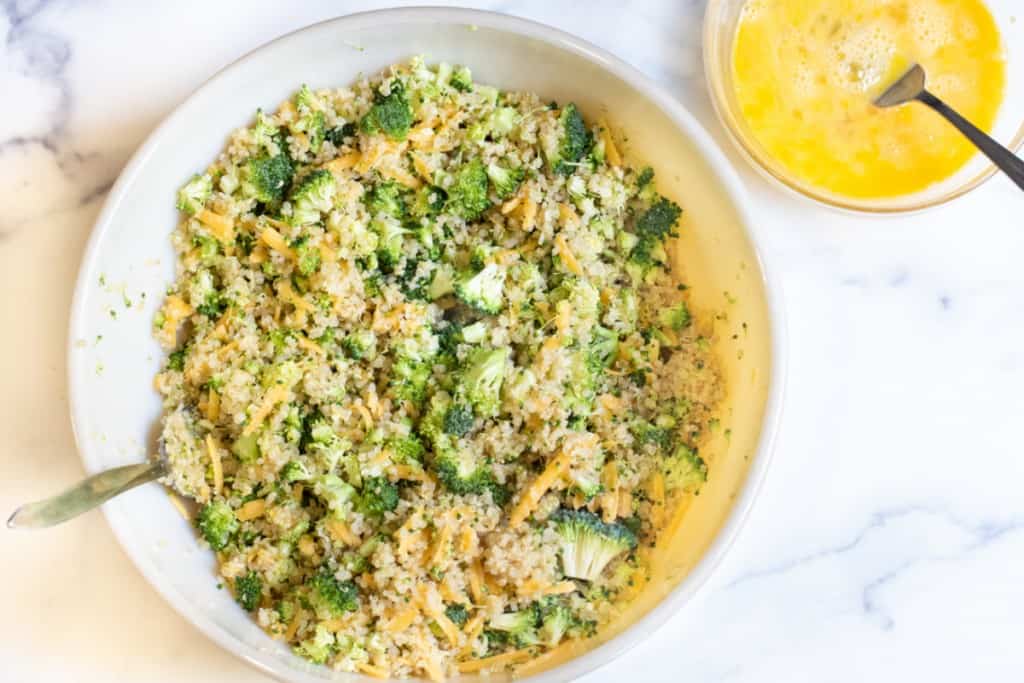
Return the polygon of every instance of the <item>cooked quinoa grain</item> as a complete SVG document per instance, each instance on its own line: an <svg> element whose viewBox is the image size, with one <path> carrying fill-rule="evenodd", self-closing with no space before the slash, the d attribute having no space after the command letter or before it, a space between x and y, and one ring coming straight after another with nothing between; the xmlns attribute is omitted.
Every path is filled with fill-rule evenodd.
<svg viewBox="0 0 1024 683"><path fill-rule="evenodd" d="M314 663L379 676L445 676L513 667L570 639L590 637L644 581L649 550L686 497L696 494L709 471L697 448L719 401L720 384L708 346L711 325L690 315L684 290L668 270L664 243L676 232L681 208L658 193L653 170L626 165L607 126L584 119L578 108L474 83L468 69L412 61L348 88L315 91L305 87L273 113L258 112L252 125L235 131L221 155L178 193L182 221L173 235L179 270L155 322L155 334L171 355L155 382L164 400L162 440L172 466L165 483L197 502L199 535L217 554L223 582L266 631Z"/></svg>

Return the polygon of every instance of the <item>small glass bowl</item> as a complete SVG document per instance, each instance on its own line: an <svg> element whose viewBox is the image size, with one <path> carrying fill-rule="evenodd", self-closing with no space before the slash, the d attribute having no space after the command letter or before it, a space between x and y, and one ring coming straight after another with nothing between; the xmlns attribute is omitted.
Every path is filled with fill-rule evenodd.
<svg viewBox="0 0 1024 683"><path fill-rule="evenodd" d="M740 151L763 175L800 195L831 207L851 211L884 214L911 212L937 206L963 195L989 179L998 169L979 152L953 176L912 194L874 199L850 198L805 183L768 154L756 139L739 109L733 79L733 44L741 11L747 0L709 0L705 15L703 33L703 53L706 76L715 110L721 122ZM994 138L1017 153L1024 144L1024 17L1024 4L1019 0L985 0L1000 30L1006 59L1006 83L1004 97L992 134Z"/></svg>

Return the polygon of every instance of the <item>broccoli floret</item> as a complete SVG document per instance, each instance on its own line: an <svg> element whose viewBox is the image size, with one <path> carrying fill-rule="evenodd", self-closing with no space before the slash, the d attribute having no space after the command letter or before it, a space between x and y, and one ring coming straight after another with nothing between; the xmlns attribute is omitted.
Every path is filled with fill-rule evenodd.
<svg viewBox="0 0 1024 683"><path fill-rule="evenodd" d="M539 611L535 603L528 607L515 612L507 612L492 618L489 622L489 629L503 632L520 648L538 644L537 630L539 623Z"/></svg>
<svg viewBox="0 0 1024 683"><path fill-rule="evenodd" d="M593 146L593 138L575 104L571 103L563 107L559 120L559 128L558 133L553 139L546 141L545 152L549 166L554 172L563 175L568 175L572 173L575 167L590 151Z"/></svg>
<svg viewBox="0 0 1024 683"><path fill-rule="evenodd" d="M464 303L484 313L495 314L501 310L504 302L505 271L497 265L492 263L478 272L465 271L457 275L453 287L455 295Z"/></svg>
<svg viewBox="0 0 1024 683"><path fill-rule="evenodd" d="M413 112L405 91L404 85L396 80L391 83L390 91L386 96L377 91L374 98L374 104L361 122L362 131L369 134L381 132L394 140L405 140L413 121Z"/></svg>
<svg viewBox="0 0 1024 683"><path fill-rule="evenodd" d="M213 550L218 551L226 547L231 537L238 530L238 521L232 509L227 503L220 501L214 501L205 505L199 512L197 519L197 526L202 535Z"/></svg>
<svg viewBox="0 0 1024 683"><path fill-rule="evenodd" d="M488 176L482 161L478 158L463 165L456 173L451 187L447 189L448 195L446 203L446 208L449 212L461 217L467 221L475 220L492 205L488 196Z"/></svg>
<svg viewBox="0 0 1024 683"><path fill-rule="evenodd" d="M186 357L186 349L183 348L173 352L169 355L167 363L167 370L183 371Z"/></svg>
<svg viewBox="0 0 1024 683"><path fill-rule="evenodd" d="M305 481L311 478L311 474L306 466L302 461L292 460L285 464L280 471L279 476L282 481L289 484L300 481Z"/></svg>
<svg viewBox="0 0 1024 683"><path fill-rule="evenodd" d="M591 332L591 339L589 347L587 361L593 371L602 371L607 368L613 363L618 351L618 336L615 331L596 325Z"/></svg>
<svg viewBox="0 0 1024 683"><path fill-rule="evenodd" d="M273 156L264 154L250 159L242 170L242 190L244 195L265 203L273 203L282 200L294 176L294 168L288 157L284 153Z"/></svg>
<svg viewBox="0 0 1024 683"><path fill-rule="evenodd" d="M642 242L646 239L663 240L672 234L673 230L681 215L682 209L676 204L667 198L659 197L649 208L640 215L635 224L635 232Z"/></svg>
<svg viewBox="0 0 1024 683"><path fill-rule="evenodd" d="M448 197L447 193L441 188L433 185L424 185L417 190L408 212L413 216L418 218L431 217L438 215L444 208Z"/></svg>
<svg viewBox="0 0 1024 683"><path fill-rule="evenodd" d="M397 220L389 216L381 216L371 224L378 235L378 242L377 259L382 270L389 273L402 257L403 253L405 236L409 233Z"/></svg>
<svg viewBox="0 0 1024 683"><path fill-rule="evenodd" d="M296 654L316 664L325 664L332 655L336 649L336 639L334 633L322 624L318 624L312 636L300 642L293 650Z"/></svg>
<svg viewBox="0 0 1024 683"><path fill-rule="evenodd" d="M470 92L473 88L471 69L465 66L456 66L449 79L449 83L452 87L461 92Z"/></svg>
<svg viewBox="0 0 1024 683"><path fill-rule="evenodd" d="M655 444L660 451L665 452L671 447L673 440L673 431L671 426L662 426L654 424L641 420L636 420L630 425L630 429L637 444L641 445L648 444Z"/></svg>
<svg viewBox="0 0 1024 683"><path fill-rule="evenodd" d="M492 183L499 198L505 199L515 194L518 190L525 176L525 170L521 168L505 168L495 163L490 163L487 167L486 172Z"/></svg>
<svg viewBox="0 0 1024 683"><path fill-rule="evenodd" d="M272 156L276 156L284 154L286 150L282 148L279 134L280 134L279 128L271 124L261 109L257 109L256 116L256 121L251 130L253 140L259 148L265 150Z"/></svg>
<svg viewBox="0 0 1024 683"><path fill-rule="evenodd" d="M603 451L599 448L595 448L592 453L583 454L575 453L571 461L568 474L568 478L572 485L571 488L573 492L578 492L588 501L602 490L601 473L605 458Z"/></svg>
<svg viewBox="0 0 1024 683"><path fill-rule="evenodd" d="M406 437L400 437L392 438L388 443L388 447L392 453L393 457L400 462L421 461L426 450L421 442L414 434Z"/></svg>
<svg viewBox="0 0 1024 683"><path fill-rule="evenodd" d="M646 166L637 175L636 183L638 190L643 190L651 184L654 178L654 171L652 167Z"/></svg>
<svg viewBox="0 0 1024 683"><path fill-rule="evenodd" d="M322 474L313 479L313 491L326 505L331 512L341 517L345 517L349 509L349 503L355 495L355 490L353 486L344 481L338 476L334 474Z"/></svg>
<svg viewBox="0 0 1024 683"><path fill-rule="evenodd" d="M309 141L309 145L312 152L318 152L325 138L326 132L326 125L324 113L313 108L314 97L308 86L304 85L294 100L300 117L290 126L293 131L305 133Z"/></svg>
<svg viewBox="0 0 1024 683"><path fill-rule="evenodd" d="M391 387L397 398L419 403L425 398L426 385L431 375L434 358L437 352L437 338L428 332L418 337L403 340L398 347L392 369Z"/></svg>
<svg viewBox="0 0 1024 683"><path fill-rule="evenodd" d="M688 326L691 322L691 316L685 302L679 302L677 305L663 309L659 313L659 321L663 327L667 327L673 330L678 331Z"/></svg>
<svg viewBox="0 0 1024 683"><path fill-rule="evenodd" d="M358 508L364 515L379 516L396 508L399 500L397 487L384 477L365 477L363 481L363 486L359 497Z"/></svg>
<svg viewBox="0 0 1024 683"><path fill-rule="evenodd" d="M634 549L637 544L636 535L621 523L605 523L596 515L586 510L559 509L548 518L554 523L556 532L560 538L562 564L564 576L590 581L596 580L611 560L622 553Z"/></svg>
<svg viewBox="0 0 1024 683"><path fill-rule="evenodd" d="M453 403L445 413L443 423L443 429L445 433L455 437L461 437L471 431L474 425L475 419L473 413L472 408L466 405L458 403Z"/></svg>
<svg viewBox="0 0 1024 683"><path fill-rule="evenodd" d="M359 605L358 587L351 581L340 581L325 567L306 582L309 590L309 601L319 617L327 619L340 616L347 612L355 611Z"/></svg>
<svg viewBox="0 0 1024 683"><path fill-rule="evenodd" d="M176 207L181 211L189 215L193 215L203 208L205 203L211 195L213 187L212 177L208 174L195 174L179 191Z"/></svg>
<svg viewBox="0 0 1024 683"><path fill-rule="evenodd" d="M374 333L370 330L358 330L346 336L342 342L342 346L347 356L354 360L371 359L375 355L376 337Z"/></svg>
<svg viewBox="0 0 1024 683"><path fill-rule="evenodd" d="M695 450L681 443L676 449L673 455L665 461L666 484L670 488L674 489L678 488L691 493L698 493L700 488L707 481L707 465Z"/></svg>
<svg viewBox="0 0 1024 683"><path fill-rule="evenodd" d="M330 171L322 169L311 173L301 180L292 190L289 196L289 200L292 205L292 223L296 225L304 225L314 223L320 220L322 214L327 213L331 210L336 189L336 184L333 176Z"/></svg>
<svg viewBox="0 0 1024 683"><path fill-rule="evenodd" d="M461 393L472 405L476 413L483 417L490 417L497 414L500 401L500 392L508 366L509 352L507 348L493 349L479 348L472 353L467 360L467 368L460 377L459 388Z"/></svg>
<svg viewBox="0 0 1024 683"><path fill-rule="evenodd" d="M346 139L354 137L357 133L358 127L353 123L346 123L341 126L330 129L325 134L325 139L338 147L342 146Z"/></svg>
<svg viewBox="0 0 1024 683"><path fill-rule="evenodd" d="M508 107L499 107L490 114L487 119L488 128L493 136L504 136L510 133L518 124L520 120L519 114L514 108Z"/></svg>
<svg viewBox="0 0 1024 683"><path fill-rule="evenodd" d="M434 270L430 270L426 275L417 277L420 267L420 261L415 258L407 258L404 269L398 278L399 287L406 299L424 301L429 299L430 286L434 276Z"/></svg>
<svg viewBox="0 0 1024 683"><path fill-rule="evenodd" d="M377 184L366 197L367 209L373 214L386 214L401 219L406 215L407 210L405 198L405 190L401 184L391 180Z"/></svg>
<svg viewBox="0 0 1024 683"><path fill-rule="evenodd" d="M443 451L435 453L433 465L439 479L446 488L453 493L463 495L483 493L488 490L493 490L496 484L492 470L486 461L470 452L457 450L453 447L449 447Z"/></svg>
<svg viewBox="0 0 1024 683"><path fill-rule="evenodd" d="M457 603L452 603L445 608L445 616L457 626L457 627L462 628L468 620L468 610L465 605Z"/></svg>
<svg viewBox="0 0 1024 683"><path fill-rule="evenodd" d="M258 434L253 433L240 436L232 445L232 453L244 463L252 463L259 459L260 453L258 442Z"/></svg>
<svg viewBox="0 0 1024 683"><path fill-rule="evenodd" d="M594 401L596 397L599 374L604 369L593 364L588 350L580 350L573 353L570 360L563 398L563 406L570 412L577 416L584 418L588 417L592 411Z"/></svg>
<svg viewBox="0 0 1024 683"><path fill-rule="evenodd" d="M235 579L234 584L235 599L244 610L251 612L259 605L262 595L262 581L259 575L254 570Z"/></svg>
<svg viewBox="0 0 1024 683"><path fill-rule="evenodd" d="M310 244L307 239L303 238L298 244L293 244L293 248L296 256L297 268L300 274L304 276L309 276L318 270L321 264L321 254L317 247Z"/></svg>
<svg viewBox="0 0 1024 683"><path fill-rule="evenodd" d="M543 606L541 613L541 624L538 634L541 643L550 648L557 646L561 641L569 629L575 625L576 620L572 611L564 605L558 602Z"/></svg>

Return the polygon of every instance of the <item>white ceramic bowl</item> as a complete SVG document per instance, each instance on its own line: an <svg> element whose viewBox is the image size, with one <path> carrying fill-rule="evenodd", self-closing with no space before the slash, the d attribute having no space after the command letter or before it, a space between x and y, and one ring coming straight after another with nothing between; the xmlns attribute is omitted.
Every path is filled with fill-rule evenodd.
<svg viewBox="0 0 1024 683"><path fill-rule="evenodd" d="M605 112L612 126L629 135L627 154L657 168L659 188L686 208L681 237L672 250L677 267L691 286L698 314L724 313L716 346L728 392L722 423L732 431L705 450L712 457L711 480L688 511L682 527L657 564L652 581L627 614L577 657L534 675L536 682L569 681L607 662L641 640L687 602L716 566L744 520L767 467L781 399L783 370L782 324L773 285L769 287L749 230L752 221L740 180L707 135L681 105L636 70L602 50L552 28L504 15L455 9L421 8L364 13L321 23L280 38L237 61L202 86L155 131L127 165L105 203L84 254L72 307L68 366L72 418L78 446L88 472L142 460L151 444L161 405L150 383L164 356L151 337L151 321L175 267L168 237L178 219L172 203L179 184L219 153L228 132L249 121L257 107L273 108L303 82L315 87L342 85L413 55L473 66L474 79L508 89L528 89L562 102L576 101L589 118ZM212 554L196 545L194 534L159 486L147 485L106 504L104 510L115 534L140 571L176 610L224 648L283 680L306 682L357 677L310 666L264 634L216 583Z"/></svg>

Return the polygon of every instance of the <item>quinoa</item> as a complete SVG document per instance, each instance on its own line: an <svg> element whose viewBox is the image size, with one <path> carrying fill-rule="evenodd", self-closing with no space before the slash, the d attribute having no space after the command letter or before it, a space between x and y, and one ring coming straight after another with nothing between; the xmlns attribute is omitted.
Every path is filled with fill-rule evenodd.
<svg viewBox="0 0 1024 683"><path fill-rule="evenodd" d="M689 312L685 289L668 265L665 244L676 235L681 208L657 192L653 169L629 166L605 123L586 119L576 107L474 83L468 69L413 59L345 89L300 90L294 97L231 135L224 151L178 193L182 219L173 235L178 274L153 325L170 358L155 383L165 402L161 440L171 466L164 483L197 502L199 537L217 553L221 578L266 632L316 664L380 676L432 678L513 667L564 643L593 636L644 583L652 547L707 478L709 464L698 451L721 398L711 322Z"/></svg>

